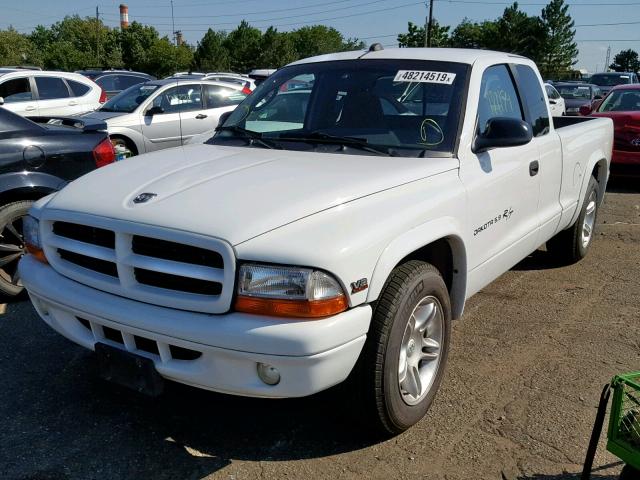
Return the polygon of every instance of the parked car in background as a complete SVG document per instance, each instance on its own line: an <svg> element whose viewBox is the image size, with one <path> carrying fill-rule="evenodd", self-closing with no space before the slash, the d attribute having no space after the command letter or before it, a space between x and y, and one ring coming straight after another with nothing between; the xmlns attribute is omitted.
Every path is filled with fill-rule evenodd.
<svg viewBox="0 0 640 480"><path fill-rule="evenodd" d="M598 86L601 90L603 95L607 94L612 88L618 85L635 84L639 83L637 74L632 72L609 72L605 73L597 73L592 75L589 82Z"/></svg>
<svg viewBox="0 0 640 480"><path fill-rule="evenodd" d="M238 74L225 72L214 72L212 73L207 73L204 78L208 80L230 83L234 83L242 86L247 87L250 92L254 90L256 86L255 80L245 75Z"/></svg>
<svg viewBox="0 0 640 480"><path fill-rule="evenodd" d="M113 162L115 157L113 148L108 138L104 122L80 122L76 119L41 117L36 118L38 123L0 107L0 294L7 296L17 295L23 289L16 271L18 260L26 252L22 232L22 220L34 201L64 186L66 182L74 179L96 168Z"/></svg>
<svg viewBox="0 0 640 480"><path fill-rule="evenodd" d="M76 73L14 69L4 71L0 70L0 106L19 114L30 116L46 115L67 116L95 110L101 106L106 100L106 94L96 83L82 75Z"/></svg>
<svg viewBox="0 0 640 480"><path fill-rule="evenodd" d="M81 74L92 80L106 92L107 99L111 98L129 87L155 79L156 78L145 73L122 70L81 70L76 72Z"/></svg>
<svg viewBox="0 0 640 480"><path fill-rule="evenodd" d="M267 78L271 75L276 72L276 69L254 69L247 75L255 81L256 86L263 82Z"/></svg>
<svg viewBox="0 0 640 480"><path fill-rule="evenodd" d="M612 119L614 124L614 141L612 161L612 166L640 166L640 83L631 85L622 85L614 87L604 99L597 106L594 111L589 105L581 107L581 114L596 117L603 117Z"/></svg>
<svg viewBox="0 0 640 480"><path fill-rule="evenodd" d="M151 81L131 87L111 99L95 112L85 114L80 118L89 118L106 121L109 133L115 146L125 149L125 156L135 155L180 145L186 142L192 137L215 128L222 113L233 110L249 94L239 85L198 79L182 78Z"/></svg>
<svg viewBox="0 0 640 480"><path fill-rule="evenodd" d="M548 98L550 111L553 117L560 117L566 114L565 106L565 102L562 96L558 92L554 86L547 83L545 86L546 93Z"/></svg>
<svg viewBox="0 0 640 480"><path fill-rule="evenodd" d="M602 99L604 96L599 86L592 84L568 82L560 82L553 85L565 101L566 114L572 116L580 115L580 108L584 105L591 105L593 109L597 101Z"/></svg>

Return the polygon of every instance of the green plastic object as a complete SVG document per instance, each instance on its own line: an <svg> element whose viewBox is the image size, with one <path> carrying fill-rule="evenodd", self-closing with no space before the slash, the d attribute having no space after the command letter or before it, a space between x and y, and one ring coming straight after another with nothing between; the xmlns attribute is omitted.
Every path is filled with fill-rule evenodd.
<svg viewBox="0 0 640 480"><path fill-rule="evenodd" d="M607 450L635 469L640 471L640 372L614 376L611 385L613 395L608 432Z"/></svg>

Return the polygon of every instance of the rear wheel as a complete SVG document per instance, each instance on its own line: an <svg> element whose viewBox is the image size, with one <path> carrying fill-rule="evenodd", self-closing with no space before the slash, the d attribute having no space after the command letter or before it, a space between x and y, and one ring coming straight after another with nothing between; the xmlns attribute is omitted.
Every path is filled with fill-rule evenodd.
<svg viewBox="0 0 640 480"><path fill-rule="evenodd" d="M0 207L0 293L9 296L17 296L23 289L19 276L17 268L19 260L25 254L25 246L22 234L22 220L27 214L29 209L34 201L19 201Z"/></svg>
<svg viewBox="0 0 640 480"><path fill-rule="evenodd" d="M620 477L619 475L619 480L636 480L640 479L640 471L634 468L629 465L625 465L621 472Z"/></svg>
<svg viewBox="0 0 640 480"><path fill-rule="evenodd" d="M366 344L354 372L353 387L357 389L356 394L361 400L358 407L367 424L386 434L398 434L415 424L425 415L434 399L444 373L449 346L451 311L447 288L438 270L430 264L419 261L409 261L393 271L376 305Z"/></svg>
<svg viewBox="0 0 640 480"><path fill-rule="evenodd" d="M596 179L591 176L587 189L584 202L577 220L573 226L568 229L561 232L547 242L547 250L561 262L567 264L573 264L585 257L593 241L594 236L598 210L599 185Z"/></svg>

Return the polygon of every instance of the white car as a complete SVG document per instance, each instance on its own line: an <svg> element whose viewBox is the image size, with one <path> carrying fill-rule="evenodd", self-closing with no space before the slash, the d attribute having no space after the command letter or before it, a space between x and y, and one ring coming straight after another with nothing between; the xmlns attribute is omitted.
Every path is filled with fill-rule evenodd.
<svg viewBox="0 0 640 480"><path fill-rule="evenodd" d="M100 107L106 100L106 92L91 80L77 73L15 69L0 69L0 105L10 111L27 116L69 116L91 111Z"/></svg>
<svg viewBox="0 0 640 480"><path fill-rule="evenodd" d="M190 142L193 137L214 130L222 114L233 110L251 92L242 85L210 81L197 78L183 78L179 77L152 81L133 86L112 98L96 111L84 115L83 117L106 121L109 134L115 146L123 148L126 157L182 145Z"/></svg>
<svg viewBox="0 0 640 480"><path fill-rule="evenodd" d="M40 316L52 328L78 344L96 351L102 376L144 392L158 394L164 378L205 389L246 396L279 398L311 395L349 379L344 399L369 425L393 435L420 421L433 401L446 367L453 320L462 316L466 300L546 242L549 251L567 264L584 258L593 242L597 212L605 193L614 139L611 119L563 117L552 122L536 63L519 56L480 50L448 49L382 49L378 44L367 51L344 52L303 60L282 68L232 112L209 143L168 150L102 168L83 177L36 204L24 224L28 254L19 263L20 276ZM505 329L527 320L510 318L504 312ZM282 86L303 84L308 87L290 90Z"/></svg>
<svg viewBox="0 0 640 480"><path fill-rule="evenodd" d="M545 88L548 99L550 111L553 117L560 117L566 115L566 108L564 99L553 85L546 83Z"/></svg>

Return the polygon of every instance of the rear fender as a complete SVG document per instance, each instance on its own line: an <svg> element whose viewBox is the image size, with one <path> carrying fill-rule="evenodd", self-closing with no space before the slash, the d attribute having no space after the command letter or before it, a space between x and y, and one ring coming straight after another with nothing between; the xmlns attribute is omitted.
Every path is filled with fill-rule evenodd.
<svg viewBox="0 0 640 480"><path fill-rule="evenodd" d="M384 250L376 263L368 293L367 302L375 301L380 295L389 276L394 268L405 258L420 249L438 240L443 239L447 240L451 249L453 260L453 270L450 294L452 309L452 318L457 319L463 314L466 293L467 269L466 250L462 239L462 229L458 222L450 216L440 219L425 223L403 234L392 241Z"/></svg>
<svg viewBox="0 0 640 480"><path fill-rule="evenodd" d="M14 192L16 200L23 199L35 199L62 188L66 185L66 181L58 177L46 173L38 172L14 172L0 175L0 202L4 204L6 199L14 200Z"/></svg>

